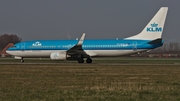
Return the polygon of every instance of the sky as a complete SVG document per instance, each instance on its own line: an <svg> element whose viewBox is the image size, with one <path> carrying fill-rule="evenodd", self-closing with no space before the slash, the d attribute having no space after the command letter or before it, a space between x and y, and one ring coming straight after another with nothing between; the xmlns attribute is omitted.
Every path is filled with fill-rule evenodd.
<svg viewBox="0 0 180 101"><path fill-rule="evenodd" d="M52 40L71 39L75 39L81 37L82 33L86 32L86 39L107 39L124 38L140 33L151 19L161 7L169 7L169 11L167 17L163 34L162 38L166 41L179 41L180 37L180 5L180 0L0 0L0 35L7 33L8 34L16 34L24 40L22 41L31 40L44 40L48 39Z"/></svg>

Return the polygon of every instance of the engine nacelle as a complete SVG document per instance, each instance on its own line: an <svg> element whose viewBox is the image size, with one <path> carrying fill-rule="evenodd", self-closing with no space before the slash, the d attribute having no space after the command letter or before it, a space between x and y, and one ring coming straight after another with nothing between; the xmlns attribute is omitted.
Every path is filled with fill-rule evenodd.
<svg viewBox="0 0 180 101"><path fill-rule="evenodd" d="M59 52L55 53L51 53L50 55L50 59L53 60L67 60L67 53L65 52Z"/></svg>

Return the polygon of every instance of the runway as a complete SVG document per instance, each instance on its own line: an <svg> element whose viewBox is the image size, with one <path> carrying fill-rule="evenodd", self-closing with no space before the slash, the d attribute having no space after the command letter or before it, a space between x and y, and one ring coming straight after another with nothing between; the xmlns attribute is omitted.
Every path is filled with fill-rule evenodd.
<svg viewBox="0 0 180 101"><path fill-rule="evenodd" d="M77 63L77 61L53 61L47 58L40 59L34 58L29 59L29 58L24 60L26 61L23 63L19 62L21 61L13 58L0 58L0 64L3 65L69 65L73 66L86 65L92 66L93 65L115 65L119 66L124 65L132 66L137 65L143 66L144 65L148 66L153 65L151 66L158 65L180 65L180 59L178 58L124 58L120 57L122 58L96 58L92 60L94 61L90 64L86 63Z"/></svg>

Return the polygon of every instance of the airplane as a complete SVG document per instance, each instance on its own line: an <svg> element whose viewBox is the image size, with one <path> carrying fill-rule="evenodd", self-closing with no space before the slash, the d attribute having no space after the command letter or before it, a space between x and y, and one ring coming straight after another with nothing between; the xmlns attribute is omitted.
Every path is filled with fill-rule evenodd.
<svg viewBox="0 0 180 101"><path fill-rule="evenodd" d="M51 59L52 60L77 60L79 64L80 63L84 63L84 59L85 57L87 63L92 63L92 58L95 57L117 57L119 56L132 54L141 52L145 52L154 49L163 45L162 34L168 10L168 7L161 7L159 10L143 30L139 34L129 37L122 39L112 39L104 40L106 39L94 40L84 40L85 38L85 33L82 34L81 38L78 39L80 40L38 40L26 41L15 44L14 46L9 48L6 51L8 54L13 55L15 59L20 59L22 63L23 61L24 63L24 58L40 58L47 57Z"/></svg>

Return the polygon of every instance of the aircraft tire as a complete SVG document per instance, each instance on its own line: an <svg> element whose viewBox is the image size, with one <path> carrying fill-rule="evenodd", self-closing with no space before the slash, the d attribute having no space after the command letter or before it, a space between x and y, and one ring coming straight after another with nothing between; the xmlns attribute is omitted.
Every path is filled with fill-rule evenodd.
<svg viewBox="0 0 180 101"><path fill-rule="evenodd" d="M92 63L92 59L91 58L87 58L86 62L88 63Z"/></svg>
<svg viewBox="0 0 180 101"><path fill-rule="evenodd" d="M78 63L84 63L84 60L82 59L78 59Z"/></svg>
<svg viewBox="0 0 180 101"><path fill-rule="evenodd" d="M24 63L24 60L21 60L21 63Z"/></svg>

